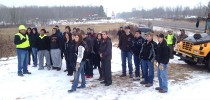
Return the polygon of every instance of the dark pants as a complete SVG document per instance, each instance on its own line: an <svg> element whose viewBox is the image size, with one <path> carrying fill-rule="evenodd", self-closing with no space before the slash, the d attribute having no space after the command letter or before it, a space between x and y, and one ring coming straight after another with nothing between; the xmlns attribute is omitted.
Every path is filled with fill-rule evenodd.
<svg viewBox="0 0 210 100"><path fill-rule="evenodd" d="M34 56L32 52L32 48L29 48L28 53L28 65L30 65L31 59L31 54L32 56L33 62L34 60L34 58L33 60Z"/></svg>
<svg viewBox="0 0 210 100"><path fill-rule="evenodd" d="M101 59L99 54L96 54L95 57L95 66L98 67L99 75L100 73L100 78L103 78L102 70L101 63Z"/></svg>
<svg viewBox="0 0 210 100"><path fill-rule="evenodd" d="M91 53L89 56L91 58L87 60L89 61L86 61L85 68L86 66L85 73L85 74L89 76L93 76L93 65L94 61L93 63L94 59L93 61L94 57L94 54Z"/></svg>
<svg viewBox="0 0 210 100"><path fill-rule="evenodd" d="M172 44L168 44L168 46L170 50L170 59L173 59L174 57L174 46Z"/></svg>
<svg viewBox="0 0 210 100"><path fill-rule="evenodd" d="M73 57L67 52L64 53L66 64L66 68L68 72L69 75L73 75L73 65L71 60L73 60L71 58Z"/></svg>
<svg viewBox="0 0 210 100"><path fill-rule="evenodd" d="M107 84L112 84L112 78L111 65L111 60L103 60L101 61L102 65L102 69L104 74L104 80L106 83Z"/></svg>
<svg viewBox="0 0 210 100"><path fill-rule="evenodd" d="M133 73L132 60L132 53L131 52L127 52L121 51L121 55L122 65L122 74L125 75L126 75L126 58L128 62L129 74L132 75Z"/></svg>
<svg viewBox="0 0 210 100"><path fill-rule="evenodd" d="M141 63L140 60L139 56L135 56L134 54L134 58L135 70L135 77L140 77L140 66L142 71L142 67L140 63Z"/></svg>

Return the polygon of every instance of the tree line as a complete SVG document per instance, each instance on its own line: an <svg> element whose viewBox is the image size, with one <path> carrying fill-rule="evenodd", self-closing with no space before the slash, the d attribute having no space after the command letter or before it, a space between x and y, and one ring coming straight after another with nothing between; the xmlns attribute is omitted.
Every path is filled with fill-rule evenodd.
<svg viewBox="0 0 210 100"><path fill-rule="evenodd" d="M0 6L0 23L10 23L14 24L25 23L30 20L38 20L44 22L42 21L55 20L64 20L76 18L85 18L94 16L101 17L106 17L103 6L56 6L52 7L44 6L41 7L37 6L33 6L15 7L6 7L2 6L1 8Z"/></svg>
<svg viewBox="0 0 210 100"><path fill-rule="evenodd" d="M206 17L209 12L210 14L210 1L208 5L209 6L204 6L200 4L197 4L199 5L193 8L180 6L174 7L159 7L148 10L143 9L139 10L134 10L131 12L125 12L117 14L117 17L124 18L129 18L133 17L138 18L183 18L191 16L204 17Z"/></svg>

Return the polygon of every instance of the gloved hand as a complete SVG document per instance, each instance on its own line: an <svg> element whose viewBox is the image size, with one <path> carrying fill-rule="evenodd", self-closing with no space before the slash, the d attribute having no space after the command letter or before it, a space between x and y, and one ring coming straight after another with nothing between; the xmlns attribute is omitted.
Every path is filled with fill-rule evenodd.
<svg viewBox="0 0 210 100"><path fill-rule="evenodd" d="M26 41L26 38L23 38L21 41L22 43Z"/></svg>

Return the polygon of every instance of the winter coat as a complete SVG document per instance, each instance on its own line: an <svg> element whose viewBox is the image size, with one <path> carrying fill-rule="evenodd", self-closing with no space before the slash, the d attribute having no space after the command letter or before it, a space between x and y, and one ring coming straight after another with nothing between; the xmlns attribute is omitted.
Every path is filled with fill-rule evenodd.
<svg viewBox="0 0 210 100"><path fill-rule="evenodd" d="M179 42L184 40L184 39L188 37L186 34L179 34L181 35L177 36L177 40L178 44Z"/></svg>
<svg viewBox="0 0 210 100"><path fill-rule="evenodd" d="M34 34L33 32L30 36L30 46L33 47L37 48L37 39L38 41L39 34L37 33Z"/></svg>
<svg viewBox="0 0 210 100"><path fill-rule="evenodd" d="M156 59L158 63L168 64L170 56L170 51L168 46L167 45L166 40L163 40L160 44L159 42L157 48L156 53L157 51L156 55Z"/></svg>
<svg viewBox="0 0 210 100"><path fill-rule="evenodd" d="M156 53L157 43L152 40L152 42L151 40L148 44L147 41L144 42L141 49L140 54L140 58L144 60L148 60L153 61L155 60Z"/></svg>
<svg viewBox="0 0 210 100"><path fill-rule="evenodd" d="M141 48L142 48L142 45L145 41L145 39L141 37L137 38L135 38L132 42L132 51L135 56L139 56Z"/></svg>
<svg viewBox="0 0 210 100"><path fill-rule="evenodd" d="M99 50L102 40L96 40L94 44L94 50L95 54L99 54Z"/></svg>
<svg viewBox="0 0 210 100"><path fill-rule="evenodd" d="M121 36L126 33L125 32L124 30L119 30L117 34L120 41Z"/></svg>
<svg viewBox="0 0 210 100"><path fill-rule="evenodd" d="M42 38L41 36L41 34L38 38L37 43L37 49L40 50L50 50L50 38L46 35L45 34Z"/></svg>
<svg viewBox="0 0 210 100"><path fill-rule="evenodd" d="M103 39L100 47L99 51L102 55L101 61L102 60L111 60L112 58L112 43L110 38L106 38L108 39Z"/></svg>
<svg viewBox="0 0 210 100"><path fill-rule="evenodd" d="M76 60L77 58L76 62L78 63L82 63L80 62L85 61L88 59L89 59L87 53L86 45L85 42L81 42L83 43L79 43L78 47L74 46L76 47L75 55L76 53Z"/></svg>
<svg viewBox="0 0 210 100"><path fill-rule="evenodd" d="M58 38L60 37L56 34L52 34L50 37L50 48L53 49L58 49L62 50L62 42L61 38Z"/></svg>
<svg viewBox="0 0 210 100"><path fill-rule="evenodd" d="M130 52L132 49L132 42L134 38L134 36L130 33L129 35L123 34L121 37L119 42L119 46L118 46L122 51L126 52Z"/></svg>

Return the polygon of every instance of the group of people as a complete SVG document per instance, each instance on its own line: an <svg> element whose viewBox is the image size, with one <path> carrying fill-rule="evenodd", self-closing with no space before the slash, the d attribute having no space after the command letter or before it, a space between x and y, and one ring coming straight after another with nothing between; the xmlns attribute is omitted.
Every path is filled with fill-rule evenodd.
<svg viewBox="0 0 210 100"><path fill-rule="evenodd" d="M185 35L185 30L181 29L181 33L180 35L176 37L174 33L172 31L168 31L168 34L165 36L161 33L157 35L158 44L154 41L153 40L153 33L148 32L146 35L146 38L143 38L140 30L137 30L134 35L130 32L130 27L128 26L123 29L123 27L120 27L120 29L117 34L119 37L119 43L118 47L121 51L122 71L122 75L119 77L125 77L126 75L126 59L129 71L129 77L136 81L140 80L142 78L143 80L139 83L145 85L145 87L149 87L153 86L154 74L154 67L156 64L158 68L157 72L158 72L159 87L155 88L157 90L161 93L166 93L168 90L167 68L169 61L169 59L173 59L174 51L174 47L176 43L181 41L187 37L186 33ZM133 56L134 63L135 67L135 76L133 76L132 57ZM140 73L142 73L142 76L140 76Z"/></svg>
<svg viewBox="0 0 210 100"><path fill-rule="evenodd" d="M73 82L72 88L68 92L70 93L76 91L77 88L86 88L86 83L85 78L92 78L94 74L93 73L93 68L98 68L100 76L98 80L100 80L101 84L105 84L105 86L110 86L112 83L111 62L112 56L112 41L108 36L108 32L105 31L101 33L94 33L94 29L88 28L86 33L78 28L73 28L72 32L70 26L65 26L65 32L62 33L57 25L49 32L43 28L38 32L37 28L27 28L23 25L19 25L19 32L15 35L14 42L16 46L17 55L18 59L18 76L24 76L24 74L32 74L28 71L27 67L30 62L30 56L32 53L33 67L39 66L38 70L44 70L45 66L49 70L55 70L60 71L62 66L62 59L65 58L66 64L66 70L63 72L68 72L69 77L70 76L74 75L74 79L70 81ZM143 79L140 83L148 87L153 86L154 74L154 66L157 62L158 69L158 73L159 87L155 88L157 90L161 93L166 93L168 90L167 67L170 58L173 59L173 49L175 42L179 42L183 40L186 36L184 30L180 30L181 34L176 39L171 30L165 37L163 33L157 34L158 45L153 39L153 33L147 33L145 38L142 37L140 30L135 31L135 35L130 32L130 26L125 27L121 27L117 34L119 37L119 43L118 47L121 51L122 69L122 74L120 77L126 77L126 65L128 65L129 71L129 77L136 81ZM134 57L135 73L135 77L133 74L132 57ZM80 76L81 74L81 86L78 86ZM45 63L43 62L45 57Z"/></svg>
<svg viewBox="0 0 210 100"><path fill-rule="evenodd" d="M85 78L93 78L93 69L97 67L100 75L99 79L103 85L108 86L112 84L111 70L112 48L112 41L108 36L108 32L105 31L100 33L96 34L92 28L88 28L86 33L78 28L74 28L72 33L70 26L65 26L65 31L66 32L62 33L57 25L53 28L51 32L47 32L43 27L38 33L37 28L30 29L32 28L27 28L23 25L19 25L19 32L15 35L14 40L16 47L17 54L18 60L18 76L24 76L24 74L32 74L28 70L27 66L30 64L29 60L30 56L30 52L32 52L33 64L32 68L39 66L38 70L44 70L45 66L49 70L55 70L60 71L62 66L62 60L64 56L66 63L66 70L63 72L68 72L69 77L70 76L74 75L74 79L70 81L73 82L72 88L68 92L70 93L76 91L77 88L86 88L86 83ZM78 86L80 75L82 80L81 85L82 86ZM43 62L45 57L45 63Z"/></svg>

